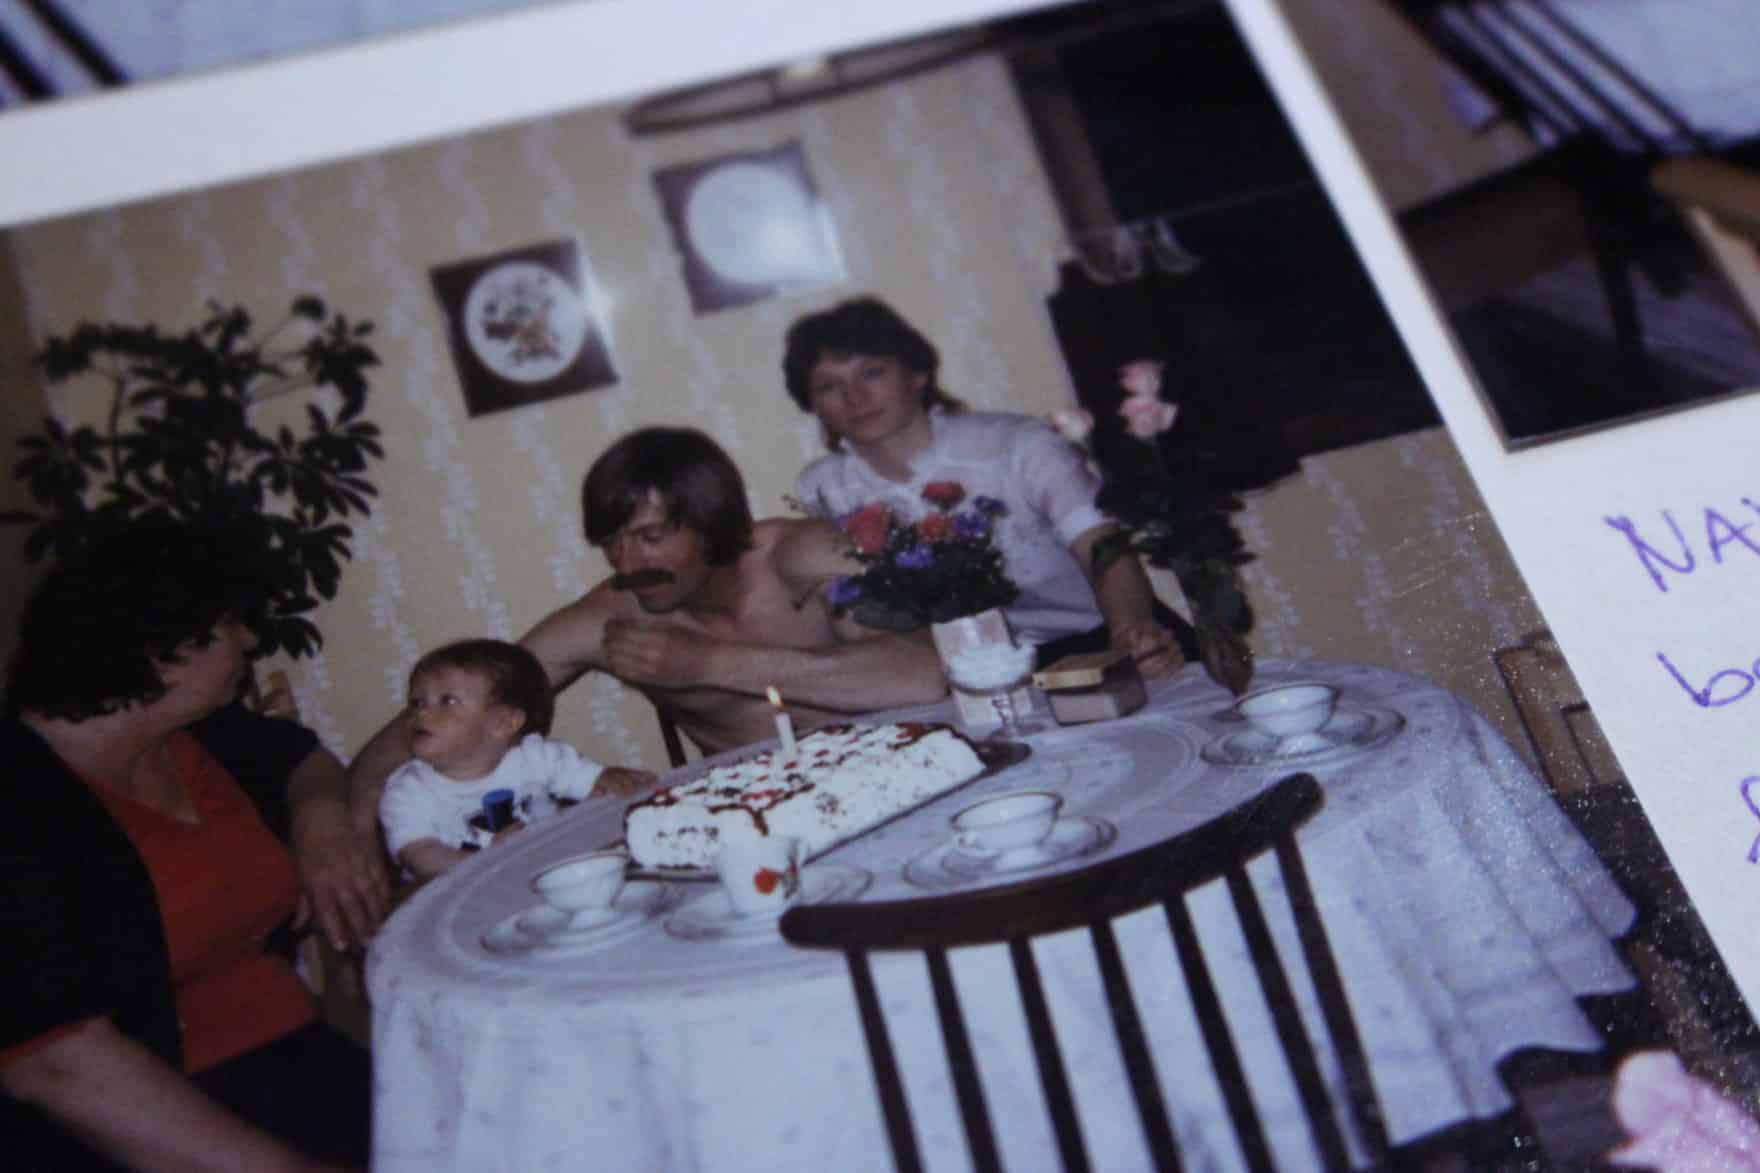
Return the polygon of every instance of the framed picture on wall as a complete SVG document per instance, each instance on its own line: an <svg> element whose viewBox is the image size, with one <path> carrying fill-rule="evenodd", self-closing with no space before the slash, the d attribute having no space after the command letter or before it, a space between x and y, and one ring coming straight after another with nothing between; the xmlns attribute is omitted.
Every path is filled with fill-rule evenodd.
<svg viewBox="0 0 1760 1173"><path fill-rule="evenodd" d="M661 169L653 175L695 312L700 315L757 301L779 294L821 287L844 279L844 268L830 218L809 173L798 142L791 141L773 149L738 153Z"/></svg>
<svg viewBox="0 0 1760 1173"><path fill-rule="evenodd" d="M593 316L583 255L577 240L554 240L432 268L431 281L446 318L450 344L469 414L474 416L615 384L618 378L600 325Z"/></svg>

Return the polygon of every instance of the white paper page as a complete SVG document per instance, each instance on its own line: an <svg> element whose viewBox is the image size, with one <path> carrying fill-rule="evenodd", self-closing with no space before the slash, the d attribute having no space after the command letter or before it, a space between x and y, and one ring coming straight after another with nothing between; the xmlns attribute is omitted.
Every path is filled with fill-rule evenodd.
<svg viewBox="0 0 1760 1173"><path fill-rule="evenodd" d="M1505 451L1448 331L1438 315L1336 114L1273 0L1228 0L1245 37L1308 151L1434 398L1530 589L1558 640L1650 819L1750 1007L1760 992L1760 941L1746 915L1747 885L1755 883L1760 833L1760 687L1760 633L1752 593L1760 581L1760 488L1752 453L1760 428L1760 397L1737 398L1516 453Z"/></svg>
<svg viewBox="0 0 1760 1173"><path fill-rule="evenodd" d="M464 133L737 73L846 46L898 38L1035 6L1014 0L911 0L880 5L816 5L796 0L752 0L734 5L685 0L578 0L466 20L265 63L0 111L0 153L8 180L0 184L0 225L22 223Z"/></svg>
<svg viewBox="0 0 1760 1173"><path fill-rule="evenodd" d="M1760 436L1760 398L1739 399L1518 454L1505 453L1365 174L1272 0L1228 0L1248 40L1323 178L1520 566L1746 998L1760 993L1760 945L1741 916L1760 822L1742 788L1760 769L1747 729L1760 710L1760 635L1749 637L1748 582L1760 573L1760 486L1750 472L1749 437ZM792 0L726 5L690 0L594 0L512 13L292 60L0 114L1 224L21 223L467 131L718 75L859 41L880 40L1029 7L1012 0L899 0L883 5L844 6ZM1661 553L1646 557L1607 518L1624 518ZM1682 529L1676 540L1664 510Z"/></svg>

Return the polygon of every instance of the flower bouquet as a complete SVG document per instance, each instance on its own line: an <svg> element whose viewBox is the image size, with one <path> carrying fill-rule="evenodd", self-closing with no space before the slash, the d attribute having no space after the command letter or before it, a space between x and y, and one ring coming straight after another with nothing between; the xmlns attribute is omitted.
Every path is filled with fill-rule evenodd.
<svg viewBox="0 0 1760 1173"><path fill-rule="evenodd" d="M851 613L859 623L882 630L908 631L969 616L1013 603L1019 590L1005 571L1003 554L994 543L994 520L1006 512L1006 505L992 497L976 496L968 509L955 511L965 497L964 487L955 481L930 482L921 493L934 510L916 522L904 520L884 504L874 503L838 518L837 524L851 539L853 555L866 569L833 582L828 596L835 614Z"/></svg>
<svg viewBox="0 0 1760 1173"><path fill-rule="evenodd" d="M1208 453L1183 448L1176 459L1170 459L1168 435L1178 416L1178 407L1159 398L1164 363L1138 359L1119 368L1119 382L1125 394L1117 410L1129 446L1099 460L1103 483L1095 504L1124 528L1097 543L1092 553L1096 575L1113 560L1130 552L1174 574L1189 605L1202 661L1211 678L1238 696L1245 692L1251 682L1253 653L1246 639L1254 621L1237 569L1253 559L1230 516L1244 505L1236 494L1216 488ZM1067 438L1084 448L1095 425L1088 412L1071 410L1054 413L1051 423Z"/></svg>

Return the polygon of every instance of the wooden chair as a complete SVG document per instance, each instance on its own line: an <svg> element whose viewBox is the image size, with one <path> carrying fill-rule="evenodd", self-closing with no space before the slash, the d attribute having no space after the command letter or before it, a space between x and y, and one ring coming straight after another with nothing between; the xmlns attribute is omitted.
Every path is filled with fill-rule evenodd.
<svg viewBox="0 0 1760 1173"><path fill-rule="evenodd" d="M1031 946L1034 937L1078 927L1088 929L1141 1124L1157 1169L1179 1169L1178 1145L1110 922L1116 916L1161 903L1241 1149L1252 1169L1272 1169L1270 1152L1184 896L1212 879L1225 879L1286 1059L1296 1082L1316 1149L1328 1168L1348 1168L1347 1146L1322 1080L1315 1046L1303 1028L1286 973L1246 868L1249 860L1274 852L1334 1049L1340 1061L1357 1136L1378 1162L1388 1148L1366 1060L1295 840L1295 832L1322 804L1322 792L1313 777L1299 773L1212 823L1163 843L1073 873L953 897L873 904L803 906L790 909L781 920L782 936L796 944L842 949L848 963L896 1166L907 1173L922 1168L911 1117L868 961L870 950L920 950L925 957L972 1163L979 1171L1000 1169L997 1147L947 957L951 947L1007 942L1051 1121L1065 1170L1089 1169L1087 1153Z"/></svg>
<svg viewBox="0 0 1760 1173"><path fill-rule="evenodd" d="M1709 1078L1751 1109L1760 1109L1760 1031L1642 809L1551 633L1540 630L1493 654L1548 784L1565 811L1639 907L1639 920L1622 946L1671 1045L1695 1072Z"/></svg>
<svg viewBox="0 0 1760 1173"><path fill-rule="evenodd" d="M1539 159L1401 219L1445 306L1462 302L1462 273L1468 286L1487 273L1502 279L1522 273L1502 267L1530 256L1551 262L1554 250L1566 241L1584 241L1595 264L1625 380L1602 391L1636 409L1668 402L1651 361L1631 276L1641 268L1658 291L1672 297L1686 286L1689 267L1671 245L1679 233L1677 220L1650 180L1655 167L1679 174L1664 160L1692 158L1714 162L1752 148L1702 130L1669 104L1643 76L1645 61L1621 61L1602 44L1594 27L1570 19L1556 4L1511 4L1503 0L1386 0L1447 62L1472 81L1505 117L1525 128L1541 146ZM1698 224L1693 226L1715 263L1723 260ZM1575 198L1559 198L1560 183Z"/></svg>

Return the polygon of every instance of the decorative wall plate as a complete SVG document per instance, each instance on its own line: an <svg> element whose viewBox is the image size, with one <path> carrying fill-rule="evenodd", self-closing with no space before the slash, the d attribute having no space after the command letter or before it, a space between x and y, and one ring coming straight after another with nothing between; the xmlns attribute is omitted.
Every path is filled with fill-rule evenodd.
<svg viewBox="0 0 1760 1173"><path fill-rule="evenodd" d="M431 280L446 315L451 346L469 412L473 416L616 383L617 379L600 324L593 319L586 262L576 241L559 239L432 269Z"/></svg>

